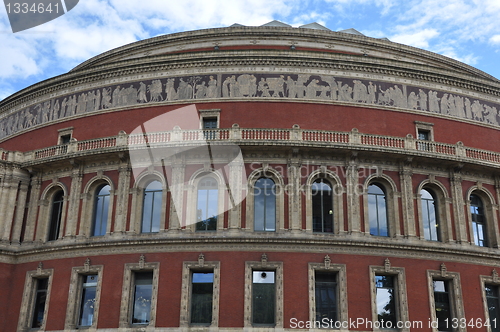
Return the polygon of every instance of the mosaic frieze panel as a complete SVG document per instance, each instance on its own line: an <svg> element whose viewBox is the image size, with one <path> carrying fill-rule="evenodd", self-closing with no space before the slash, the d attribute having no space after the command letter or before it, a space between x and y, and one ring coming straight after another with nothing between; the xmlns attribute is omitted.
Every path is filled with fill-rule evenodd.
<svg viewBox="0 0 500 332"><path fill-rule="evenodd" d="M292 75L284 74L220 74L218 75L207 75L176 77L148 80L104 87L48 100L18 111L0 120L0 138L43 124L76 115L123 107L131 107L142 104L151 104L168 101L185 101L201 99L232 98L272 98L295 99L313 99L397 107L412 110L417 110L448 115L500 126L500 105L466 96L399 84L324 75L296 74Z"/></svg>

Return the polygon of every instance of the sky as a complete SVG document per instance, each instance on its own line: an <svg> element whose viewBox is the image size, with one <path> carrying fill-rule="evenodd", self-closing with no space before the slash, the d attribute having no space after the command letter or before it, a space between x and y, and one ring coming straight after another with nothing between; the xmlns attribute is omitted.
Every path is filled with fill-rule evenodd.
<svg viewBox="0 0 500 332"><path fill-rule="evenodd" d="M33 84L67 72L89 58L122 45L160 35L207 28L226 27L236 23L251 26L258 26L273 20L278 20L296 27L313 22L317 22L334 31L354 28L369 37L387 37L392 41L428 50L464 62L500 79L500 0L248 0L149 0L145 1L127 0L80 0L76 7L59 18L33 28L12 34L5 6L0 6L0 100Z"/></svg>

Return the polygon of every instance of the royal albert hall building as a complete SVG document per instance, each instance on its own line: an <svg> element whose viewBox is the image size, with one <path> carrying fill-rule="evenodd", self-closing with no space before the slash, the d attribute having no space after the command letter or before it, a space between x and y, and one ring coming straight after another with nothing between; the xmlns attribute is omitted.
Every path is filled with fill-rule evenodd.
<svg viewBox="0 0 500 332"><path fill-rule="evenodd" d="M297 28L276 21L257 27L239 25L165 35L126 45L89 59L69 72L28 87L0 102L0 331L250 331L333 330L350 331L500 331L500 213L500 81L473 67L440 55L384 39L370 38L352 29L334 32L314 22Z"/></svg>

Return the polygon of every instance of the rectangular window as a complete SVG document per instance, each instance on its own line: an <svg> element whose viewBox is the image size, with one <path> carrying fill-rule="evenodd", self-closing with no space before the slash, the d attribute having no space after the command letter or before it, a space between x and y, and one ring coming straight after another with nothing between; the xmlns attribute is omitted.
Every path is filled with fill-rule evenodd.
<svg viewBox="0 0 500 332"><path fill-rule="evenodd" d="M83 275L82 290L81 295L80 308L79 321L78 325L84 327L88 326L92 326L94 319L94 310L96 302L97 283L98 279L98 275Z"/></svg>
<svg viewBox="0 0 500 332"><path fill-rule="evenodd" d="M376 295L376 301L378 322L383 322L385 327L395 327L397 323L398 319L397 308L397 302L396 300L397 294L395 286L395 276L387 275L375 275ZM389 321L392 325L388 325Z"/></svg>
<svg viewBox="0 0 500 332"><path fill-rule="evenodd" d="M488 311L488 316L490 328L492 332L499 332L500 330L499 326L500 320L499 321L500 313L499 290L499 286L489 284L485 284L485 292Z"/></svg>
<svg viewBox="0 0 500 332"><path fill-rule="evenodd" d="M276 289L275 286L275 271L255 271L254 269L252 276L252 325L260 325L275 326Z"/></svg>
<svg viewBox="0 0 500 332"><path fill-rule="evenodd" d="M218 125L218 121L217 118L203 118L202 123L203 128L204 132L204 138L207 139L216 139L216 131L213 129L217 129Z"/></svg>
<svg viewBox="0 0 500 332"><path fill-rule="evenodd" d="M40 279L36 279L36 283L35 288L36 289L34 305L33 310L33 317L32 319L31 328L41 328L44 320L44 316L47 296L48 284L48 278Z"/></svg>
<svg viewBox="0 0 500 332"><path fill-rule="evenodd" d="M151 317L151 303L152 299L153 279L153 274L152 270L147 272L135 272L134 275L133 303L132 314L132 324L149 324Z"/></svg>
<svg viewBox="0 0 500 332"><path fill-rule="evenodd" d="M337 275L334 273L315 271L315 302L316 321L321 321L324 319L335 322L338 320L338 300Z"/></svg>
<svg viewBox="0 0 500 332"><path fill-rule="evenodd" d="M452 312L449 289L449 281L445 280L433 280L434 299L435 305L435 310L436 318L438 322L438 331L451 331L451 321L453 317Z"/></svg>
<svg viewBox="0 0 500 332"><path fill-rule="evenodd" d="M214 272L192 272L192 279L191 310L191 324L197 324L210 325L212 322L213 294Z"/></svg>

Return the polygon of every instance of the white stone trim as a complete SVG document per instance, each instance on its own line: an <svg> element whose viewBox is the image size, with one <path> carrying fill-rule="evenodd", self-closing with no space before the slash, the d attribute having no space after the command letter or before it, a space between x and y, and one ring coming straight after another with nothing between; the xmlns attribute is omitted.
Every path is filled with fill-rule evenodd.
<svg viewBox="0 0 500 332"><path fill-rule="evenodd" d="M348 316L347 285L346 264L333 264L325 262L326 263L308 263L308 276L309 284L308 282L309 296L309 321L316 321L316 308L315 285L315 274L317 271L322 272L331 272L336 274L337 282L337 301L338 321L343 322L348 322Z"/></svg>
<svg viewBox="0 0 500 332"><path fill-rule="evenodd" d="M283 328L284 320L284 315L283 308L284 303L283 294L283 262L246 261L245 264L245 283L244 312L244 328L250 328L253 326L252 321L252 290L253 282L252 278L253 274L253 270L265 269L267 270L275 270L275 285L276 293L275 324L274 328Z"/></svg>
<svg viewBox="0 0 500 332"><path fill-rule="evenodd" d="M202 261L185 262L183 263L182 282L181 304L180 323L180 327L186 328L190 326L191 316L190 307L191 309L192 287L192 272L213 272L213 282L212 317L212 321L209 328L216 328L219 324L219 310L220 288L220 261L208 261L200 260Z"/></svg>
<svg viewBox="0 0 500 332"><path fill-rule="evenodd" d="M272 179L275 183L276 203L276 219L275 232L284 231L284 211L285 189L283 177L278 171L269 166L265 166L253 171L248 178L248 186L246 200L246 230L253 232L255 232L254 227L254 186L257 180L263 177Z"/></svg>
<svg viewBox="0 0 500 332"><path fill-rule="evenodd" d="M94 266L85 264L84 266L78 267L73 267L71 277L68 295L68 301L65 324L65 329L76 329L78 326L78 322L80 313L83 281L83 277L96 274L98 279L97 284L92 325L87 328L96 329L98 321L100 299L101 295L103 271L104 267L103 265L98 265Z"/></svg>
<svg viewBox="0 0 500 332"><path fill-rule="evenodd" d="M306 194L305 192L306 202L305 204L306 208L306 231L311 233L313 232L312 215L313 212L312 207L312 184L317 180L322 178L330 182L332 191L333 207L333 220L334 234L339 234L344 232L344 208L343 200L345 191L341 181L337 174L329 170L324 170L318 169L309 174L306 183Z"/></svg>
<svg viewBox="0 0 500 332"><path fill-rule="evenodd" d="M462 296L460 274L456 272L447 272L443 262L440 271L434 270L427 270L428 288L429 293L430 315L432 321L436 321L435 304L433 282L435 280L443 280L449 282L450 307L452 318L463 319L465 318ZM467 329L459 326L456 330L458 332L465 332ZM438 328L432 328L432 332L438 332Z"/></svg>
<svg viewBox="0 0 500 332"><path fill-rule="evenodd" d="M46 324L49 308L51 291L54 271L53 269L43 269L41 262L37 270L27 272L26 277L18 324L18 331L26 331L39 330L44 331L46 328ZM39 329L32 329L31 324L33 319L35 300L36 302L36 295L37 279L44 279L48 278L47 292L44 313L44 318L42 325Z"/></svg>
<svg viewBox="0 0 500 332"><path fill-rule="evenodd" d="M133 295L134 277L135 273L146 272L153 272L151 308L150 322L146 325L153 328L156 322L156 313L158 293L159 273L160 262L152 263L139 263L129 263L125 264L122 291L119 325L120 328L137 327L143 327L145 325L131 324L131 317L133 308Z"/></svg>
<svg viewBox="0 0 500 332"><path fill-rule="evenodd" d="M406 283L405 268L399 267L391 267L389 259L386 259L384 266L370 266L369 269L371 302L372 314L372 322L377 322L378 320L376 297L376 293L375 276L381 275L394 276L395 280L394 285L395 285L397 297L396 302L397 320L403 322L408 322L409 320L408 305ZM401 328L397 331L410 331L410 328ZM381 329L374 327L374 331L380 331Z"/></svg>
<svg viewBox="0 0 500 332"><path fill-rule="evenodd" d="M94 220L96 191L99 186L104 184L110 186L110 197L109 201L106 234L110 234L111 230L112 218L115 196L115 187L113 182L108 176L96 176L87 182L82 195L82 207L79 232L78 230L78 235L87 237L91 237Z"/></svg>

